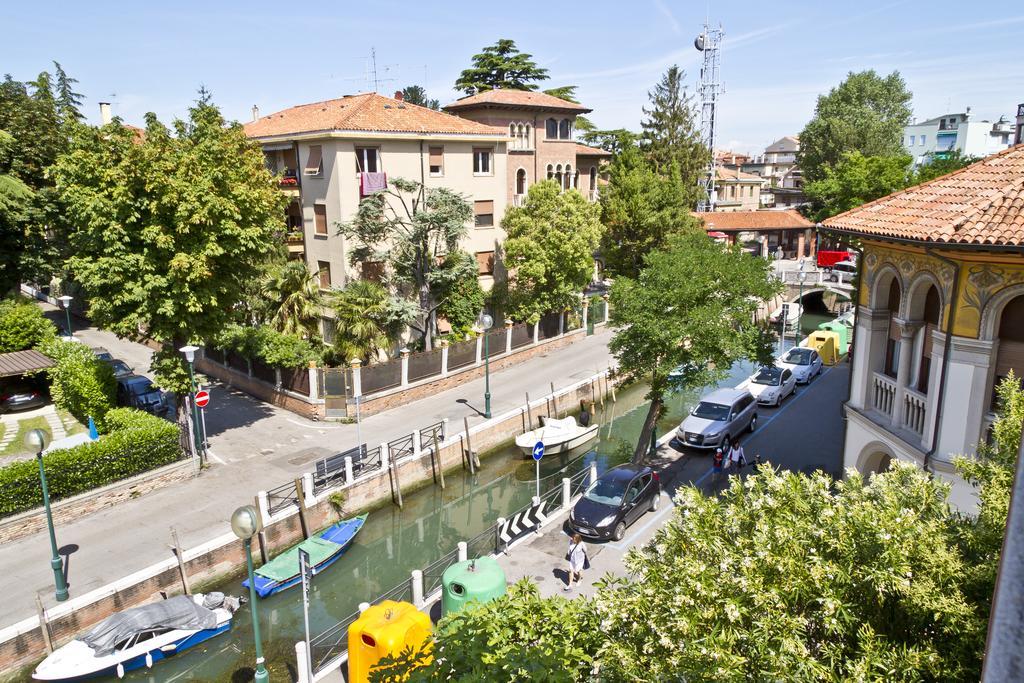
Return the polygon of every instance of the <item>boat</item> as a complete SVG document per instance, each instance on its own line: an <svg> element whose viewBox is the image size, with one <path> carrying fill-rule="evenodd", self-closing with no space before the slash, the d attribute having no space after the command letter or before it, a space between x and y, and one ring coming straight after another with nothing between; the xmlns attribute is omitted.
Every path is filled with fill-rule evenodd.
<svg viewBox="0 0 1024 683"><path fill-rule="evenodd" d="M515 443L525 454L531 455L535 444L542 441L545 451L545 455L550 454L564 453L580 446L597 437L599 426L595 424L579 425L573 415L562 419L541 418L544 423L541 428L528 431L516 438Z"/></svg>
<svg viewBox="0 0 1024 683"><path fill-rule="evenodd" d="M773 311L769 317L770 323L779 323L784 315L787 326L794 324L798 321L802 311L801 305L796 303L785 303L777 309Z"/></svg>
<svg viewBox="0 0 1024 683"><path fill-rule="evenodd" d="M34 680L47 681L76 682L103 676L123 677L128 671L152 667L155 663L193 647L230 629L234 613L241 604L241 599L214 592L205 594L183 595L118 612L98 624L85 634L56 650L40 663L31 676Z"/></svg>
<svg viewBox="0 0 1024 683"><path fill-rule="evenodd" d="M255 570L255 592L263 599L300 583L301 579L299 572L299 549L308 552L314 574L319 573L337 561L350 544L365 522L367 513L339 522L292 547L272 560ZM249 580L245 579L242 586L249 587Z"/></svg>

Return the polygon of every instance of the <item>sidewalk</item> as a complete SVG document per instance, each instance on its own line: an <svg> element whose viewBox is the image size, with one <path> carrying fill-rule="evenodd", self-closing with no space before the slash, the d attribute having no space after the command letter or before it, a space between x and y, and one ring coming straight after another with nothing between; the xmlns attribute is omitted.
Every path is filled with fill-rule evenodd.
<svg viewBox="0 0 1024 683"><path fill-rule="evenodd" d="M314 460L356 445L356 425L314 422L215 384L211 388L211 406L206 414L212 452L211 467L196 479L182 482L57 528L57 540L67 564L67 576L72 596L83 594L169 557L170 527L174 526L184 547L190 548L229 531L228 518L238 505L251 504L257 491L280 485L308 470ZM579 381L608 366L611 359L606 346L612 334L604 327L596 335L491 375L492 414L500 414L524 403L526 391L536 398L548 393L552 381L557 388ZM375 444L408 434L412 429L449 418L452 431L461 431L463 418L468 417L471 425L484 420L477 410L482 408L485 381L481 378L436 395L364 419L360 428L364 442ZM45 606L54 604L48 542L43 532L0 547L0 592L9 597L0 604L0 627L35 614L34 595L39 594ZM102 346L135 367L136 371L148 375L150 349L118 339L108 332L76 326L74 335L91 346Z"/></svg>

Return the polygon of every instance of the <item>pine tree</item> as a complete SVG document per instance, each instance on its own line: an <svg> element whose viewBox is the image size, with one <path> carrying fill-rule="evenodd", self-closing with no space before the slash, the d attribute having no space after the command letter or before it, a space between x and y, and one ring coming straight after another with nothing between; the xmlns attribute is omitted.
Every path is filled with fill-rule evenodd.
<svg viewBox="0 0 1024 683"><path fill-rule="evenodd" d="M699 197L698 181L709 159L709 151L704 148L695 125L695 115L690 96L684 83L685 73L673 64L649 94L651 106L642 110L646 118L642 121L642 148L658 173L666 174L674 161L678 166L683 185L693 190L688 193L689 204L695 203Z"/></svg>
<svg viewBox="0 0 1024 683"><path fill-rule="evenodd" d="M79 109L82 103L82 94L75 92L74 87L78 80L68 76L59 62L54 61L56 73L56 109L62 124L81 121L83 117Z"/></svg>
<svg viewBox="0 0 1024 683"><path fill-rule="evenodd" d="M440 103L438 99L429 98L426 91L422 86L416 85L410 85L402 89L403 101L416 105L425 107L434 110L440 110Z"/></svg>
<svg viewBox="0 0 1024 683"><path fill-rule="evenodd" d="M458 90L463 90L468 95L492 89L537 90L538 86L535 81L546 80L548 76L547 69L541 68L532 60L532 55L519 51L512 39L500 39L494 45L485 47L481 53L473 56L473 66L462 71L454 86Z"/></svg>

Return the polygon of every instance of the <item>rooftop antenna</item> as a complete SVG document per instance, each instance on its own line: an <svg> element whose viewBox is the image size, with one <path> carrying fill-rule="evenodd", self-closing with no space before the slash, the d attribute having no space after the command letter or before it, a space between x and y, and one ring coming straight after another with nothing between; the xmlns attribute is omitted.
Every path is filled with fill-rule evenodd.
<svg viewBox="0 0 1024 683"><path fill-rule="evenodd" d="M715 188L716 170L715 150L716 146L716 122L718 97L722 90L720 79L721 44L724 32L720 24L718 28L711 27L707 19L702 31L694 41L695 48L702 53L703 59L698 86L698 97L701 109L700 126L701 141L710 154L710 160L704 175L700 178L699 183L704 192L698 204L698 211L713 211L717 200Z"/></svg>
<svg viewBox="0 0 1024 683"><path fill-rule="evenodd" d="M373 92L379 92L380 83L395 81L395 78L382 78L378 77L377 62L375 48L371 46L371 68L373 87ZM383 70L386 75L389 72L392 65L384 65Z"/></svg>

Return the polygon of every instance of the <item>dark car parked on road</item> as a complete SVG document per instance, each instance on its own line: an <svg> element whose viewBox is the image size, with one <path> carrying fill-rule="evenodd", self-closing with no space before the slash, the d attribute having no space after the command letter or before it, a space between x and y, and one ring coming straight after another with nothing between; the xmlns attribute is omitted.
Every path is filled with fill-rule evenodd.
<svg viewBox="0 0 1024 683"><path fill-rule="evenodd" d="M657 510L660 500L661 487L658 474L646 465L624 464L604 472L586 491L570 512L569 521L570 527L576 532L587 538L622 540L627 526L639 519L647 510Z"/></svg>
<svg viewBox="0 0 1024 683"><path fill-rule="evenodd" d="M4 413L25 410L40 407L46 404L48 399L45 390L29 381L7 381L0 385L0 413Z"/></svg>
<svg viewBox="0 0 1024 683"><path fill-rule="evenodd" d="M140 409L155 415L161 416L169 410L163 394L147 377L135 375L128 376L118 379L117 392L118 405Z"/></svg>

